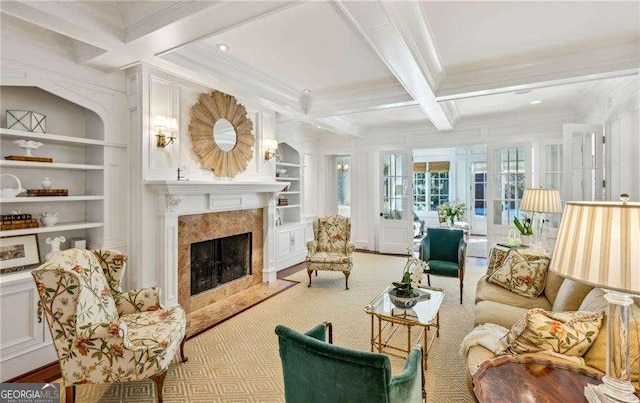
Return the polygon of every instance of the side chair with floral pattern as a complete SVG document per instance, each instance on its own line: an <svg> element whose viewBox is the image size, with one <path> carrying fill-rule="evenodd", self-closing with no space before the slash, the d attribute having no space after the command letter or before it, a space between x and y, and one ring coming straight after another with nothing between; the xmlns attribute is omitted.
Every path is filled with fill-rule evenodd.
<svg viewBox="0 0 640 403"><path fill-rule="evenodd" d="M330 215L323 217L316 217L313 222L314 240L307 243L307 251L306 264L310 288L312 273L315 271L317 277L317 270L342 271L345 276L345 286L348 291L348 280L352 266L352 253L356 246L350 241L351 229L350 219L339 215Z"/></svg>
<svg viewBox="0 0 640 403"><path fill-rule="evenodd" d="M40 298L38 313L46 316L57 353L66 389L66 402L75 401L75 385L88 383L97 384L133 381L152 378L156 385L158 401L162 403L162 387L168 366L179 349L181 361L185 363L184 349L186 318L184 310L179 306L164 309L160 304L158 287L126 291L122 290L120 284L126 268L126 255L114 250L92 250L69 249L56 254L48 261L32 272Z"/></svg>

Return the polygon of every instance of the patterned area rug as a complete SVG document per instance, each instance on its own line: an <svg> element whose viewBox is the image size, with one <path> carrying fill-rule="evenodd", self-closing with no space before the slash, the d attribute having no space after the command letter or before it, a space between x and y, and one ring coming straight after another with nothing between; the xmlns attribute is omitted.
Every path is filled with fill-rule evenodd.
<svg viewBox="0 0 640 403"><path fill-rule="evenodd" d="M189 361L184 364L173 363L169 369L164 386L164 401L170 402L284 402L284 391L277 339L274 329L277 324L283 324L303 332L323 321L331 321L334 326L334 343L344 346L369 351L370 318L362 309L391 281L399 280L406 259L402 257L355 253L353 270L349 280L350 290L344 290L344 275L340 272L321 272L313 278L313 286L309 289L306 271L301 271L288 277L301 283L253 307L188 341L185 348ZM431 347L426 375L427 402L474 402L466 386L464 364L458 350L462 338L472 329L475 283L485 270L481 267L468 266L465 278L464 305L459 303L458 280L432 276L432 285L445 288L447 293L440 311L442 328L440 334ZM123 384L78 386L77 402L155 402L156 392L151 380ZM394 373L401 371L404 360L393 358Z"/></svg>

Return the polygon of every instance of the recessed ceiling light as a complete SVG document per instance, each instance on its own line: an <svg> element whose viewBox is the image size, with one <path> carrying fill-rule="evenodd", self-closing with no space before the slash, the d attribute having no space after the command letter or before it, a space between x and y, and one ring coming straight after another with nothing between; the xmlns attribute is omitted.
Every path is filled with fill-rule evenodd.
<svg viewBox="0 0 640 403"><path fill-rule="evenodd" d="M219 50L224 51L225 51L229 50L229 46L226 44L218 44L216 45Z"/></svg>
<svg viewBox="0 0 640 403"><path fill-rule="evenodd" d="M540 100L533 100L535 101L531 101L530 104L533 105L542 103L542 101Z"/></svg>
<svg viewBox="0 0 640 403"><path fill-rule="evenodd" d="M312 90L304 89L301 91L305 94L308 94L312 92L310 91Z"/></svg>

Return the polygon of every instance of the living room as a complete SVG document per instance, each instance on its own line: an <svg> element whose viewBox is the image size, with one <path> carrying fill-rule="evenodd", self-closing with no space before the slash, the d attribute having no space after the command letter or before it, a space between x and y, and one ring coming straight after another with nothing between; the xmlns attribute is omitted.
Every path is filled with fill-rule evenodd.
<svg viewBox="0 0 640 403"><path fill-rule="evenodd" d="M430 178L450 177L447 200L465 203L466 212L457 220L469 224L471 235L486 235L487 255L513 231L524 189L541 187L558 190L563 204L575 200L616 200L625 192L633 203L640 200L640 7L637 2L141 2L0 2L2 77L0 121L3 157L31 155L53 161L2 160L2 215L55 216L54 225L1 230L1 238L32 242L33 260L18 264L4 263L0 281L2 339L0 343L1 381L16 379L59 360L45 319L38 319L39 298L30 272L48 259L47 254L76 247L117 250L128 256L122 287L127 290L159 286L162 306L183 306L188 319L185 363L172 362L163 387L165 400L283 401L285 389L274 329L279 323L303 332L324 321L333 322L336 345L370 351L370 319L363 309L388 285L400 279L414 236L415 166ZM488 271L489 259L468 259L462 292L456 279L432 276L431 285L444 288L442 330L429 349L425 378L428 401L473 401L465 378L466 364L459 352L461 340L474 328L476 282ZM240 232L253 234L247 245L252 261L250 274L197 296L189 295L190 245ZM321 270L307 279L307 242L314 239L313 218L344 212L344 195L336 185L346 169L342 156L348 156L350 239L356 249L346 291L344 273ZM158 396L151 380L77 388L78 401L147 401ZM426 229L439 226L437 208L444 196L427 186L423 210L417 212ZM214 107L236 130L229 148L228 133L211 136L216 117L194 118ZM545 241L551 254L564 215L549 212ZM47 128L13 126L7 111L24 111ZM10 197L15 188L61 190L55 197ZM485 199L477 198L471 168L484 161ZM34 150L13 143L25 139L45 143ZM402 369L405 359L392 359L394 373ZM197 131L208 121L208 137ZM244 301L227 299L244 292ZM242 290L259 288L251 297Z"/></svg>

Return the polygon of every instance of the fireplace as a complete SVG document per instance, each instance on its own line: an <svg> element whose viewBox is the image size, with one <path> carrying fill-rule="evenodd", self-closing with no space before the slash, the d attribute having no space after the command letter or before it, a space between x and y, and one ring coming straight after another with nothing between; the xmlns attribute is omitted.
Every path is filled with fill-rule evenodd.
<svg viewBox="0 0 640 403"><path fill-rule="evenodd" d="M263 227L264 219L263 208L178 216L178 301L188 314L262 282L263 262Z"/></svg>
<svg viewBox="0 0 640 403"><path fill-rule="evenodd" d="M191 271L191 296L195 295L251 274L251 233L240 234L193 243L190 245Z"/></svg>

